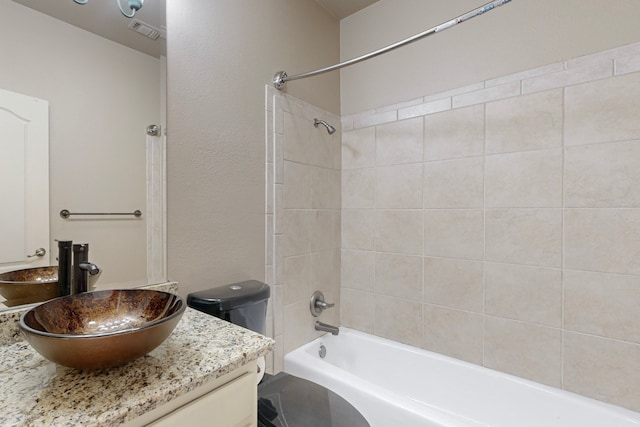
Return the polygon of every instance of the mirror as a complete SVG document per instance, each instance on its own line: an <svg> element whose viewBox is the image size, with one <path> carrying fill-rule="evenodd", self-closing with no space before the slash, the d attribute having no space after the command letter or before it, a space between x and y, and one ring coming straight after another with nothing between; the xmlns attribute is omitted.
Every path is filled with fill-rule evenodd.
<svg viewBox="0 0 640 427"><path fill-rule="evenodd" d="M49 117L49 235L44 245L24 248L25 258L19 263L0 264L0 273L26 267L57 265L57 240L71 240L75 243L89 243L89 259L103 270L96 289L130 288L164 281L163 184L164 136L147 137L146 126L154 124L164 129L165 111L166 42L162 35L155 40L148 38L149 28L164 32L165 0L147 0L132 20L122 16L114 1L90 0L84 6L69 0L47 2L36 0L1 0L0 5L0 49L7 64L0 76L0 89L47 101ZM75 216L65 219L59 215L64 208L74 213L114 213L142 211L142 217L126 216ZM45 256L26 258L41 247L46 250Z"/></svg>

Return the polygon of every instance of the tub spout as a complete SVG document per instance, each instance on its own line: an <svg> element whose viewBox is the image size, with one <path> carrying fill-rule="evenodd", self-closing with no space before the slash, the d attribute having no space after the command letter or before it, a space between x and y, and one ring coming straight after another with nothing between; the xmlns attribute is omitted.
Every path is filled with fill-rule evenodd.
<svg viewBox="0 0 640 427"><path fill-rule="evenodd" d="M329 332L334 335L338 335L339 333L339 327L334 326L320 322L321 321L316 321L315 326L315 330L327 332Z"/></svg>

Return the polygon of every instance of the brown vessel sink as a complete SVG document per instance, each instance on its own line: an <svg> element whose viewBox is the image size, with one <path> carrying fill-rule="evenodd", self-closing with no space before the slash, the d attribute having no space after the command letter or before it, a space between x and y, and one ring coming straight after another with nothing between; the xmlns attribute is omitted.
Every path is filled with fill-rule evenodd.
<svg viewBox="0 0 640 427"><path fill-rule="evenodd" d="M166 292L138 289L108 290L84 293L57 298L37 306L22 315L20 319L20 328L30 345L44 357L63 366L80 369L96 369L121 365L145 355L162 343L171 333L183 315L186 305L180 296Z"/></svg>
<svg viewBox="0 0 640 427"><path fill-rule="evenodd" d="M0 274L0 295L7 300L2 302L5 306L14 306L46 301L58 296L58 266L49 266L47 267L40 267L23 269Z"/></svg>

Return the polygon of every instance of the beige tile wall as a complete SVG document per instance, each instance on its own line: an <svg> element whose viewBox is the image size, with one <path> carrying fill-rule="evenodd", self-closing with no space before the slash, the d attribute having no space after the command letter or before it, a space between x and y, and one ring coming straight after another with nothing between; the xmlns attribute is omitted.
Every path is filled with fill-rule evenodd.
<svg viewBox="0 0 640 427"><path fill-rule="evenodd" d="M266 92L266 209L266 280L272 291L267 322L270 336L275 338L276 346L266 365L275 373L282 371L284 354L316 338L320 333L314 330L315 318L310 314L309 299L315 290L322 290L328 302L336 303L336 307L323 313L318 320L339 326L340 312L341 172L341 141L340 118L302 101L267 87ZM315 128L312 123L315 117L325 120L337 128L337 132L330 136L322 126ZM351 203L358 204L363 203L357 196Z"/></svg>
<svg viewBox="0 0 640 427"><path fill-rule="evenodd" d="M640 150L640 43L438 94L342 118L342 191L341 324L640 411ZM300 232L313 220L296 216L313 212L299 209L307 202L306 187L310 174L303 160L285 159L285 171L299 180L285 191L285 213L296 217L290 221ZM285 264L300 265L290 279L306 273L305 246L294 253L285 252ZM305 293L287 299L288 281L283 282L285 304L293 303ZM297 157L302 147L285 148L285 158L290 149Z"/></svg>

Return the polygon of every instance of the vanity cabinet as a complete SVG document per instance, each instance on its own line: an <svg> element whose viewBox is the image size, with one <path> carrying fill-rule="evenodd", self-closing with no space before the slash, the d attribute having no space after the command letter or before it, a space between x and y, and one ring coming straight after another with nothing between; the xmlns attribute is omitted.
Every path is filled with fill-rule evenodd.
<svg viewBox="0 0 640 427"><path fill-rule="evenodd" d="M274 340L188 307L180 322L164 343L144 357L125 365L106 370L76 370L58 366L41 357L29 344L21 340L13 343L0 343L0 357L2 364L0 371L0 399L3 403L0 413L0 426L32 427L38 426L135 427L153 426L158 427L238 427L257 426L257 359L267 354L273 348ZM7 325L16 325L16 317L5 312L6 318L0 317L0 337L19 335L17 326L9 330Z"/></svg>
<svg viewBox="0 0 640 427"><path fill-rule="evenodd" d="M137 427L141 426L156 427L181 427L185 426L194 427L206 426L227 427L255 427L257 423L257 407L256 362L254 361L205 385L162 406L124 425L128 427Z"/></svg>

